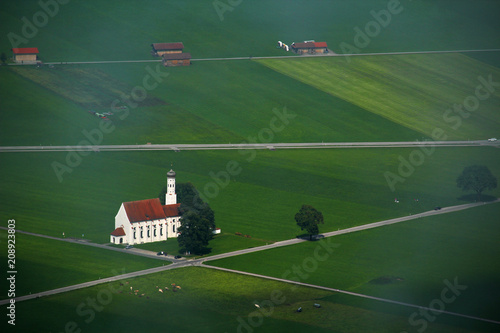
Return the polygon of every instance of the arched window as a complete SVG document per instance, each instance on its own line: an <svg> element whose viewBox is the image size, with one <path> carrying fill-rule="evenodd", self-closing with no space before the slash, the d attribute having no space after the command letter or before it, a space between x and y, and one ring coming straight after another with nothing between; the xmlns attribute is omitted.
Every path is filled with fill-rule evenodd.
<svg viewBox="0 0 500 333"><path fill-rule="evenodd" d="M174 234L175 232L175 228L176 230L175 225L176 224L172 225L173 229Z"/></svg>

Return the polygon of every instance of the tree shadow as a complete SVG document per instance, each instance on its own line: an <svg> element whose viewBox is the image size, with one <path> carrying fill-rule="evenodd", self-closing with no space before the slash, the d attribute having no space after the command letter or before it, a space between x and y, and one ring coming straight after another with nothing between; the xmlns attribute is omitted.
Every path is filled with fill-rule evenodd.
<svg viewBox="0 0 500 333"><path fill-rule="evenodd" d="M465 194L467 195L463 195L457 198L457 200L467 202L477 202L477 194ZM482 194L480 198L480 202L489 202L493 201L497 199L495 196Z"/></svg>
<svg viewBox="0 0 500 333"><path fill-rule="evenodd" d="M304 233L304 234L297 235L296 238L305 240L310 241L318 241L325 237L321 234L317 235L313 235L311 240L311 238L310 235L308 233Z"/></svg>

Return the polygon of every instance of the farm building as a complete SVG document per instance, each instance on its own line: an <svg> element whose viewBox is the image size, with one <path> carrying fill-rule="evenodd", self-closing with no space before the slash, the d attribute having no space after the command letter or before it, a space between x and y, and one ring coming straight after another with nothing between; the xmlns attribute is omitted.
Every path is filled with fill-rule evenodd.
<svg viewBox="0 0 500 333"><path fill-rule="evenodd" d="M309 42L298 43L294 43L291 45L292 51L298 54L303 54L307 53L311 54L324 53L328 53L328 47L326 42L319 42L307 41Z"/></svg>
<svg viewBox="0 0 500 333"><path fill-rule="evenodd" d="M190 65L191 55L190 53L171 53L169 54L164 54L162 57L162 62L164 66L188 66Z"/></svg>
<svg viewBox="0 0 500 333"><path fill-rule="evenodd" d="M14 48L12 49L13 53L13 58L15 62L20 63L36 63L37 61L37 55L39 52L37 48Z"/></svg>
<svg viewBox="0 0 500 333"><path fill-rule="evenodd" d="M151 45L152 47L152 51L153 55L157 56L161 56L165 54L179 53L183 53L184 46L182 42L177 42L175 43L155 43Z"/></svg>
<svg viewBox="0 0 500 333"><path fill-rule="evenodd" d="M169 238L177 238L181 218L179 210L180 204L177 203L177 197L175 191L175 172L171 169L167 174L167 191L165 199L165 205L162 205L158 198L127 202L122 203L118 212L115 218L115 229L110 235L110 242L116 244L140 244L166 240Z"/></svg>

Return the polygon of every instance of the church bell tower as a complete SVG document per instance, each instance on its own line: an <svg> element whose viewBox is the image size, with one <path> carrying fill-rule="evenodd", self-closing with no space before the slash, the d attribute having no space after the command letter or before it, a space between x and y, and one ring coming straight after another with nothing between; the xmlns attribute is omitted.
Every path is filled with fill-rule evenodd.
<svg viewBox="0 0 500 333"><path fill-rule="evenodd" d="M165 200L165 205L177 204L177 199L175 189L175 179L176 173L171 169L167 174L167 190Z"/></svg>

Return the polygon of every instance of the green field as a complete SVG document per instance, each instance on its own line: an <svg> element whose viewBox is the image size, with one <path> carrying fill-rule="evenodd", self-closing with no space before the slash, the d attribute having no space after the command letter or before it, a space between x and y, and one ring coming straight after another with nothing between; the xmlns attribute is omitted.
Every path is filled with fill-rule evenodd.
<svg viewBox="0 0 500 333"><path fill-rule="evenodd" d="M43 63L55 62L54 66L0 66L0 146L27 145L129 144L234 143L408 141L438 139L432 134L441 129L447 140L483 140L500 136L499 52L388 55L353 57L303 57L260 59L254 57L291 55L275 46L279 39L288 44L305 40L326 41L334 53L354 53L500 49L500 2L493 0L400 0L400 11L360 46L357 31L366 30L389 5L388 0L269 0L231 1L228 12L218 13L213 1L189 0L148 1L72 1L60 6L30 37L23 26L43 13L39 0L10 1L0 8L0 52L10 57L12 47L38 47ZM326 216L321 233L473 201L473 194L459 191L454 181L464 167L474 164L486 165L497 178L500 174L500 155L495 147L429 148L424 150L409 148L213 151L93 152L84 156L74 153L0 153L0 226L15 218L17 229L49 235L81 238L101 244L107 243L121 202L158 197L171 167L177 172L177 182L192 182L215 211L216 223L223 231L211 241L212 255L297 237L301 232L292 218L302 204L311 204ZM78 313L78 305L119 283L98 286L17 304L19 331L65 331L73 320L83 332L146 331L228 332L233 331L298 332L416 332L419 328L408 324L413 309L305 288L290 289L290 285L202 268L187 268L136 278L132 282L145 292L144 298L120 292L92 319ZM462 212L336 237L340 247L305 280L309 282L427 306L443 289L443 280L457 278L469 288L445 310L500 320L497 315L500 272L496 269L499 207L498 203ZM114 275L113 270L130 272L164 264L158 261L80 245L18 234L18 293L26 294ZM215 264L278 276L311 255L318 243L304 244L228 259ZM89 64L62 64L75 61L158 60L151 55L151 43L182 41L194 60L190 67L164 68L157 62ZM441 315L425 332L461 332L494 331L497 326ZM260 324L245 329L237 326L257 309L253 304L266 300L275 290L282 290L288 299ZM447 111L475 96L482 78L492 82L474 112ZM391 190L384 173L400 174L402 161L418 155L424 159ZM176 239L139 246L154 251L179 252ZM152 287L164 282L182 285L178 293L161 294ZM226 180L224 173L229 163L238 163L238 173ZM53 164L70 165L71 171L57 177ZM198 61L213 57L250 57L244 60ZM485 193L483 199L489 202L500 195L499 188ZM113 113L106 123L88 111ZM21 45L10 44L13 34L26 38ZM307 310L300 314L293 311L300 306ZM322 309L312 308L319 301ZM0 232L3 245L6 233Z"/></svg>
<svg viewBox="0 0 500 333"><path fill-rule="evenodd" d="M21 296L90 281L168 264L168 262L120 253L88 246L47 239L24 234L16 233L16 250L15 265L18 272L16 280L16 295ZM0 242L2 251L0 257L3 262L7 263L7 231L0 229ZM3 280L1 284L3 290L9 290L7 281ZM7 298L7 294L2 292L1 299ZM23 223L19 221L17 227Z"/></svg>
<svg viewBox="0 0 500 333"><path fill-rule="evenodd" d="M437 296L444 287L443 280L453 281L457 278L458 284L467 286L466 290L451 304L445 310L499 321L497 310L500 293L497 283L500 278L500 271L496 263L500 250L497 243L500 232L498 217L500 213L500 204L495 204L459 212L430 217L375 229L338 236L322 241L335 245L327 258L323 258L327 252L319 242L311 242L209 262L213 265L314 284L425 306Z"/></svg>
<svg viewBox="0 0 500 333"><path fill-rule="evenodd" d="M65 5L60 6L59 13L49 20L35 35L28 39L30 44L39 47L43 61L74 61L150 59L150 43L184 41L186 51L192 53L194 58L234 56L252 56L284 55L284 51L274 48L278 39L288 43L311 39L327 41L331 49L341 53L340 43L344 42L352 44L356 34L354 27L364 29L367 23L373 20L370 10L377 12L387 8L388 0L355 0L350 3L339 0L326 2L318 0L299 0L291 4L286 0L261 0L234 2L221 20L212 2L175 0L150 2L147 6L135 1L122 1L112 0L104 3L96 1L72 1ZM472 5L468 0L451 0L425 1L401 2L402 12L392 16L389 25L380 31L361 52L374 52L457 49L479 49L498 48L498 35L499 23L497 19L499 4L493 0L478 0ZM7 36L9 32L22 36L23 16L32 21L33 15L40 10L37 0L24 0L11 3L0 10L1 33L0 40L0 51L9 52L12 47Z"/></svg>
<svg viewBox="0 0 500 333"><path fill-rule="evenodd" d="M348 63L338 58L280 60L282 59L260 60L259 62L283 74L312 86L403 126L414 130L434 139L463 140L497 135L500 125L500 119L497 111L500 100L500 90L493 88L493 93L486 92L487 97L472 108L465 100L470 96L475 96L476 88L491 77L497 86L496 80L500 75L500 70L460 54L444 55L420 55L365 57L355 57ZM446 138L433 137L433 131L439 127L445 132ZM446 112L456 104L462 105L463 113Z"/></svg>
<svg viewBox="0 0 500 333"><path fill-rule="evenodd" d="M487 165L495 175L500 174L500 156L493 147L438 148L402 183L396 184L396 192L391 191L384 177L386 171L397 173L400 156L406 159L414 149L359 149L256 151L254 160L248 161L248 150L243 155L237 151L215 152L138 152L132 153L110 152L96 153L82 158L82 163L71 172L64 174L63 182L59 183L51 165L53 161L65 162L66 153L2 154L1 195L6 209L1 212L2 225L6 226L7 219L14 218L19 222L19 229L60 237L64 231L68 237L79 237L84 233L87 239L99 243L107 243L114 226L114 218L122 202L156 197L165 183L167 166L173 162L177 171L177 182L192 182L207 199L215 212L217 225L225 233L240 232L260 241L267 242L293 238L301 232L292 219L302 204L310 204L324 213L326 224L319 229L324 232L430 210L437 206L447 206L470 202L470 198L463 196L471 193L460 191L456 186L455 180L465 166L473 164ZM236 161L241 169L239 174L230 178L228 183L221 174L229 161ZM499 195L497 190L485 192L486 199ZM399 204L394 203L395 196L400 200ZM218 187L214 175L218 175Z"/></svg>
<svg viewBox="0 0 500 333"><path fill-rule="evenodd" d="M169 331L208 332L229 332L254 330L260 332L376 332L397 331L410 328L408 317L414 310L384 305L374 301L366 301L364 306L372 306L371 310L351 305L345 300L332 300L336 295L329 292L303 287L296 287L278 282L201 268L184 268L124 281L106 284L69 293L17 304L18 322L17 329L28 331L41 326L47 331L63 331L67 322L72 322L85 332L111 332L145 330L149 332L164 332L167 326ZM451 320L443 315L434 323L429 323L429 332L475 332L478 327L489 328L484 324L473 329L469 320ZM99 312L93 311L84 303L90 298L104 301L97 304ZM172 282L182 287L176 293L171 292ZM137 296L129 291L129 286L139 291ZM156 287L160 288L169 287L168 291L160 293ZM319 309L313 307L314 302L322 304ZM253 305L261 304L262 313ZM299 307L303 308L302 314L294 311Z"/></svg>

